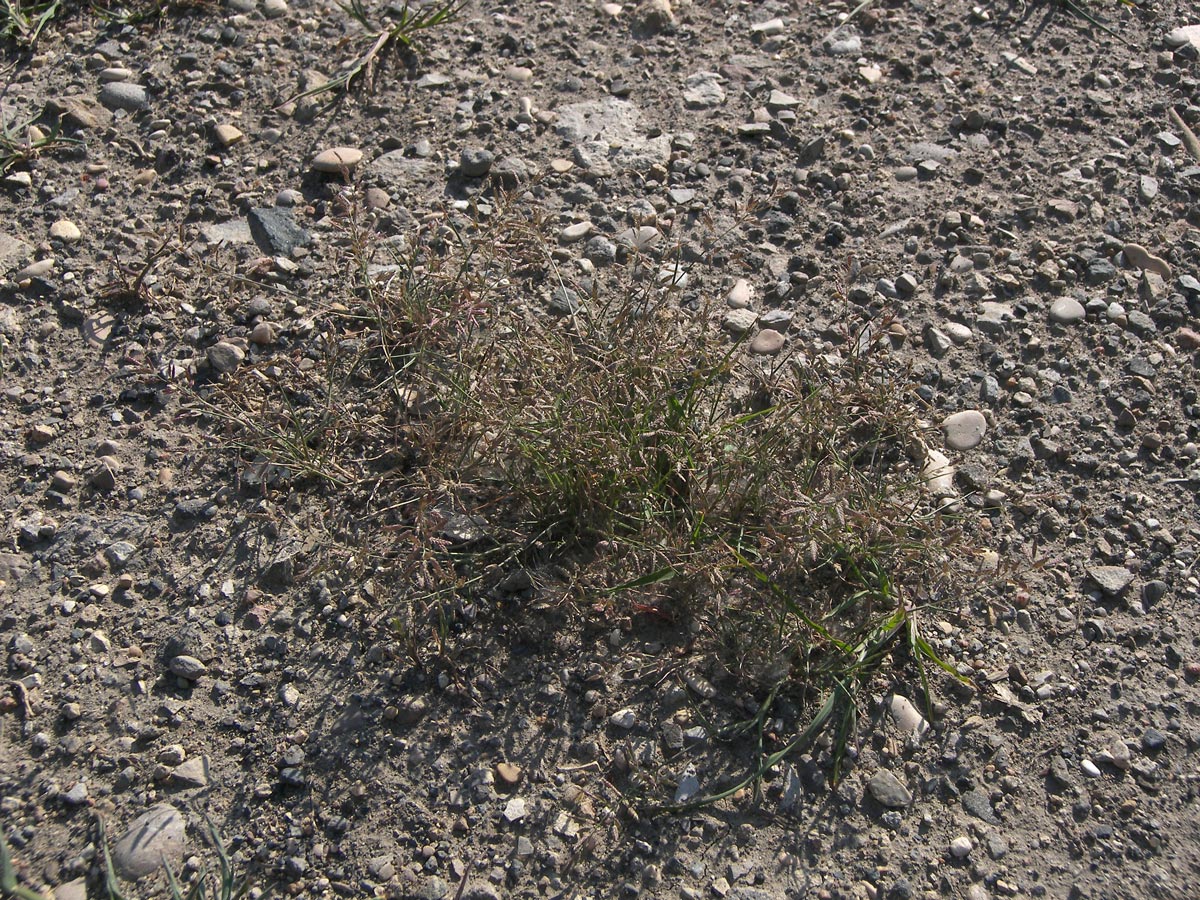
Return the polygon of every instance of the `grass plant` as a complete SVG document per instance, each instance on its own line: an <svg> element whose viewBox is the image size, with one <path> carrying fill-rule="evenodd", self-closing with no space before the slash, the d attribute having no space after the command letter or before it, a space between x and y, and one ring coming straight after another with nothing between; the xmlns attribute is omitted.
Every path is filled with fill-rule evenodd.
<svg viewBox="0 0 1200 900"><path fill-rule="evenodd" d="M926 666L947 667L921 633L926 609L961 580L962 528L926 496L914 450L924 439L908 375L895 364L887 320L847 326L835 353L794 348L766 361L720 328L717 309L683 306L676 278L661 273L682 264L671 251L642 254L634 250L603 278L575 281L558 269L538 221L499 211L491 223L441 221L378 269L378 249L362 231L347 235L358 291L328 323L322 365L302 373L277 360L241 371L199 400L197 411L224 422L225 436L245 457L275 465L337 494L347 519L345 554L392 572L404 592L394 619L418 658L420 645L446 645L446 621L462 603L487 598L513 570L572 573L541 582L570 608L609 619L645 615L693 634L691 651L714 659L768 701L790 694L809 712L786 753L832 730L835 776L859 711L857 704L879 674L901 666L926 685ZM775 762L764 754L748 776L752 782ZM470 537L446 527L450 521L468 522Z"/></svg>

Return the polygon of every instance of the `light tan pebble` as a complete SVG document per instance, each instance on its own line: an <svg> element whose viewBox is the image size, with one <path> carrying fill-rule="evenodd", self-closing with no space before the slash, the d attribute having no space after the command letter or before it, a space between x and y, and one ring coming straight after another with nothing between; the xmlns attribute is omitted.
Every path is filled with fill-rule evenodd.
<svg viewBox="0 0 1200 900"><path fill-rule="evenodd" d="M1154 273L1165 279L1171 279L1171 267L1167 261L1150 253L1145 247L1135 243L1127 243L1123 248L1122 252L1126 261L1131 267Z"/></svg>
<svg viewBox="0 0 1200 900"><path fill-rule="evenodd" d="M361 162L363 155L360 149L348 147L335 147L323 151L314 158L312 164L313 169L319 172L329 174L340 174L344 172L352 172Z"/></svg>
<svg viewBox="0 0 1200 900"><path fill-rule="evenodd" d="M157 172L153 169L144 169L136 173L132 179L132 183L136 185L143 186L153 184L157 178Z"/></svg>
<svg viewBox="0 0 1200 900"><path fill-rule="evenodd" d="M215 126L213 133L214 137L217 143L223 147L230 147L242 141L245 137L244 133L232 124L225 123Z"/></svg>
<svg viewBox="0 0 1200 900"><path fill-rule="evenodd" d="M19 283L25 280L45 276L54 270L55 260L51 257L49 257L30 264L13 274L13 280Z"/></svg>
<svg viewBox="0 0 1200 900"><path fill-rule="evenodd" d="M371 187L366 190L365 195L365 202L367 210L380 210L388 208L391 202L391 196L384 190L377 187Z"/></svg>
<svg viewBox="0 0 1200 900"><path fill-rule="evenodd" d="M533 80L533 73L532 69L522 66L512 66L505 70L504 75L509 80L519 83L527 83Z"/></svg>
<svg viewBox="0 0 1200 900"><path fill-rule="evenodd" d="M134 74L131 70L121 67L110 67L102 70L99 74L99 82L104 83L126 82L133 79Z"/></svg>
<svg viewBox="0 0 1200 900"><path fill-rule="evenodd" d="M49 230L50 237L61 241L67 244L72 244L78 242L83 235L77 225L68 219L61 219L52 224Z"/></svg>
<svg viewBox="0 0 1200 900"><path fill-rule="evenodd" d="M746 279L738 279L728 292L725 299L728 306L735 309L747 309L751 307L753 299L753 294L751 286Z"/></svg>
<svg viewBox="0 0 1200 900"><path fill-rule="evenodd" d="M569 171L574 167L574 163L569 160L561 158L556 158L550 162L550 166L553 171L559 174L563 174Z"/></svg>

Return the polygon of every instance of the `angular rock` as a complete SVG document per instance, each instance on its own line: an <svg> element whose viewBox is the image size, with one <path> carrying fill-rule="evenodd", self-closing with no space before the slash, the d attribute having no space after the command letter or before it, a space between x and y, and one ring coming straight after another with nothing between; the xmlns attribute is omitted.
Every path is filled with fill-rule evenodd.
<svg viewBox="0 0 1200 900"><path fill-rule="evenodd" d="M291 213L285 209L270 207L252 208L246 216L251 235L255 242L264 253L273 256L289 256L295 248L307 245L311 239L309 233L296 223Z"/></svg>
<svg viewBox="0 0 1200 900"><path fill-rule="evenodd" d="M219 342L208 349L206 356L209 364L218 373L227 374L237 369L245 357L245 352L235 344L224 342Z"/></svg>
<svg viewBox="0 0 1200 900"><path fill-rule="evenodd" d="M1135 575L1123 566L1089 566L1086 570L1087 577L1100 587L1106 595L1113 597L1119 596L1127 589L1134 579Z"/></svg>

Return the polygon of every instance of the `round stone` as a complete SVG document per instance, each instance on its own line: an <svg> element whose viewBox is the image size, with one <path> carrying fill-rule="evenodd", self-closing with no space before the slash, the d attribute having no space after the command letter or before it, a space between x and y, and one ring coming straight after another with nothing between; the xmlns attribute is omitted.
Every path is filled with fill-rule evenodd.
<svg viewBox="0 0 1200 900"><path fill-rule="evenodd" d="M960 836L953 839L950 844L950 852L952 856L958 859L963 859L967 857L973 849L973 844L970 838L966 836Z"/></svg>
<svg viewBox="0 0 1200 900"><path fill-rule="evenodd" d="M50 237L61 241L64 243L71 244L78 242L82 236L80 229L71 221L64 218L53 223L49 230Z"/></svg>
<svg viewBox="0 0 1200 900"><path fill-rule="evenodd" d="M101 104L111 110L121 110L132 112L140 110L147 106L148 100L146 89L142 85L121 81L105 83L100 90L99 99Z"/></svg>
<svg viewBox="0 0 1200 900"><path fill-rule="evenodd" d="M942 425L945 435L946 444L951 450L962 451L972 449L980 444L987 430L986 420L981 412L974 410L968 410L950 415L944 420Z"/></svg>
<svg viewBox="0 0 1200 900"><path fill-rule="evenodd" d="M131 824L128 831L113 845L113 861L118 872L127 878L136 880L152 874L165 866L178 870L181 866L186 845L186 822L182 814L174 807L166 803L161 803L144 813Z"/></svg>
<svg viewBox="0 0 1200 900"><path fill-rule="evenodd" d="M783 334L772 329L762 329L753 338L750 345L750 349L752 353L763 355L773 355L779 353L785 342L785 338Z"/></svg>
<svg viewBox="0 0 1200 900"><path fill-rule="evenodd" d="M494 153L484 148L475 147L464 149L460 155L460 173L466 177L478 178L486 176L490 171L495 160Z"/></svg>
<svg viewBox="0 0 1200 900"><path fill-rule="evenodd" d="M1086 313L1084 306L1072 297L1060 297L1053 302L1049 314L1050 321L1062 324L1072 324L1084 320Z"/></svg>
<svg viewBox="0 0 1200 900"><path fill-rule="evenodd" d="M363 155L361 150L349 147L334 147L321 152L313 159L312 166L315 171L327 174L337 174L352 172L360 163Z"/></svg>

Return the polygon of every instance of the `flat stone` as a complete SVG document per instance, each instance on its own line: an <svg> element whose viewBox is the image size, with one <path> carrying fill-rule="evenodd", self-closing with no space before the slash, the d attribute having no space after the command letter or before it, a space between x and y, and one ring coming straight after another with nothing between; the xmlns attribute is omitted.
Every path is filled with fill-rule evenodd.
<svg viewBox="0 0 1200 900"><path fill-rule="evenodd" d="M86 878L81 877L68 882L61 884L54 888L53 897L57 900L87 900L87 883Z"/></svg>
<svg viewBox="0 0 1200 900"><path fill-rule="evenodd" d="M963 808L971 815L990 824L997 825L1001 824L992 807L988 793L978 788L965 792L962 797Z"/></svg>
<svg viewBox="0 0 1200 900"><path fill-rule="evenodd" d="M223 147L230 147L244 140L245 136L243 132L235 126L227 123L216 125L213 131L213 136L216 143Z"/></svg>
<svg viewBox="0 0 1200 900"><path fill-rule="evenodd" d="M957 155L957 151L952 148L929 142L918 142L908 146L906 153L906 159L913 164L926 161L945 162Z"/></svg>
<svg viewBox="0 0 1200 900"><path fill-rule="evenodd" d="M1179 27L1172 30L1165 37L1165 44L1172 49L1178 49L1188 44L1200 51L1200 24L1194 24Z"/></svg>
<svg viewBox="0 0 1200 900"><path fill-rule="evenodd" d="M749 350L753 353L761 355L774 355L781 351L785 343L785 336L781 333L772 329L764 328L757 333L751 341Z"/></svg>
<svg viewBox="0 0 1200 900"><path fill-rule="evenodd" d="M966 410L946 417L942 424L946 445L951 449L958 451L963 451L971 449L979 445L986 433L986 420L981 412L974 410Z"/></svg>
<svg viewBox="0 0 1200 900"><path fill-rule="evenodd" d="M523 774L521 767L509 762L500 762L495 767L495 772L498 779L504 784L510 786L516 785L521 779Z"/></svg>
<svg viewBox="0 0 1200 900"><path fill-rule="evenodd" d="M133 821L128 830L114 845L112 855L114 865L118 873L127 879L136 880L152 874L167 866L176 872L181 866L186 845L186 822L179 810L169 804L164 803L153 807Z"/></svg>
<svg viewBox="0 0 1200 900"><path fill-rule="evenodd" d="M121 81L114 81L102 85L99 95L99 102L108 109L134 112L145 108L148 104L148 97L145 87L137 84Z"/></svg>
<svg viewBox="0 0 1200 900"><path fill-rule="evenodd" d="M874 799L883 806L894 809L905 808L911 804L913 798L911 792L892 772L881 770L873 774L869 780L867 786L869 792Z"/></svg>
<svg viewBox="0 0 1200 900"><path fill-rule="evenodd" d="M247 221L252 238L262 251L272 256L289 256L296 247L305 246L311 241L309 233L296 223L290 211L274 207L252 208L247 215Z"/></svg>
<svg viewBox="0 0 1200 900"><path fill-rule="evenodd" d="M210 782L210 762L207 754L185 760L172 771L173 779L179 784L186 787L199 788L208 786Z"/></svg>
<svg viewBox="0 0 1200 900"><path fill-rule="evenodd" d="M1131 267L1154 273L1165 279L1171 279L1171 268L1167 261L1150 253L1145 247L1135 243L1126 243L1122 249L1122 253L1127 264Z"/></svg>
<svg viewBox="0 0 1200 900"><path fill-rule="evenodd" d="M1134 579L1135 575L1123 566L1090 566L1086 568L1086 575L1109 596L1118 596L1126 590Z"/></svg>
<svg viewBox="0 0 1200 900"><path fill-rule="evenodd" d="M1052 304L1049 313L1050 320L1059 324L1073 324L1083 320L1087 314L1085 308L1079 301L1072 297L1059 297Z"/></svg>
<svg viewBox="0 0 1200 900"><path fill-rule="evenodd" d="M705 71L696 73L688 77L684 84L683 98L688 108L711 108L725 103L726 93L722 85L723 80L721 76L714 72Z"/></svg>
<svg viewBox="0 0 1200 900"><path fill-rule="evenodd" d="M206 243L213 245L224 243L237 244L253 242L253 238L248 223L239 219L225 222L207 224L201 227L201 234Z"/></svg>
<svg viewBox="0 0 1200 900"><path fill-rule="evenodd" d="M826 46L826 50L830 55L839 56L848 56L860 54L862 51L862 38L856 35L851 35L832 41Z"/></svg>
<svg viewBox="0 0 1200 900"><path fill-rule="evenodd" d="M651 138L647 136L641 109L632 102L615 98L607 98L566 105L558 109L554 127L557 135L576 147L586 142L601 141L611 148L609 162L618 169L631 170L644 170L653 165L666 163L670 155L670 138L666 134Z"/></svg>
<svg viewBox="0 0 1200 900"><path fill-rule="evenodd" d="M11 268L15 266L28 257L33 251L33 246L15 237L0 232L0 274L4 274Z"/></svg>
<svg viewBox="0 0 1200 900"><path fill-rule="evenodd" d="M504 819L511 824L524 819L527 813L526 801L522 798L518 797L514 797L507 803L503 813Z"/></svg>
<svg viewBox="0 0 1200 900"><path fill-rule="evenodd" d="M325 150L317 154L312 161L312 168L318 172L328 174L340 174L353 172L361 162L363 155L362 151L356 148L348 147L333 147Z"/></svg>

